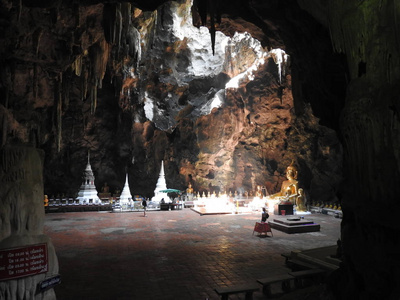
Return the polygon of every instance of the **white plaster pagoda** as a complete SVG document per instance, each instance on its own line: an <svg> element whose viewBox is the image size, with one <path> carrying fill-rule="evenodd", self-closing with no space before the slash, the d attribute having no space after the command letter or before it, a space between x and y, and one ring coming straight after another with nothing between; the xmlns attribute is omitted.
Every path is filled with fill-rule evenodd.
<svg viewBox="0 0 400 300"><path fill-rule="evenodd" d="M122 191L120 195L119 202L122 206L122 204L127 204L132 200L132 196L130 191L128 179L128 174L126 174L126 180Z"/></svg>
<svg viewBox="0 0 400 300"><path fill-rule="evenodd" d="M79 204L101 204L101 201L99 197L94 183L95 179L90 163L90 157L88 154L88 162L85 171L84 177L84 181L81 186L78 195L77 200L79 200Z"/></svg>
<svg viewBox="0 0 400 300"><path fill-rule="evenodd" d="M166 202L170 202L170 200L166 193L163 193L159 191L166 190L167 188L164 171L164 164L162 160L161 168L155 190L154 191L154 196L152 197L152 201L159 203L163 197L165 201Z"/></svg>

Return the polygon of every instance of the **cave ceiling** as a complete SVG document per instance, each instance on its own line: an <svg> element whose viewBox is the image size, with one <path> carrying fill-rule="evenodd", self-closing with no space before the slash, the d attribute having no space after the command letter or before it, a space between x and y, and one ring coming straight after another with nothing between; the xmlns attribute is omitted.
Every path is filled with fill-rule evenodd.
<svg viewBox="0 0 400 300"><path fill-rule="evenodd" d="M346 82L346 66L342 56L333 52L326 24L323 6L312 5L308 13L306 1L195 1L192 8L191 1L33 1L1 1L1 97L2 145L14 143L32 145L44 151L45 193L74 196L79 188L89 152L99 192L105 181L113 189L121 188L128 172L133 193L151 197L157 179L161 160L164 160L168 187L184 190L190 181L197 191L251 191L261 184L271 193L278 191L287 167L293 160L299 168L301 184L311 197L326 201L336 201L335 193L341 179L342 149L336 133Z"/></svg>

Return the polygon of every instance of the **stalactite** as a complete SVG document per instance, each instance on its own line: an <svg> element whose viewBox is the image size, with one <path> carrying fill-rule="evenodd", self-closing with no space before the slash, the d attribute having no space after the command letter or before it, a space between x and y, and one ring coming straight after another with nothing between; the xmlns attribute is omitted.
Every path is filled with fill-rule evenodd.
<svg viewBox="0 0 400 300"><path fill-rule="evenodd" d="M88 71L89 70L85 69L83 71L82 81L81 94L81 100L83 101L87 98L88 84L88 78L89 76Z"/></svg>
<svg viewBox="0 0 400 300"><path fill-rule="evenodd" d="M4 103L5 108L8 108L9 96L9 88L10 87L6 86L5 97L5 105Z"/></svg>
<svg viewBox="0 0 400 300"><path fill-rule="evenodd" d="M7 118L5 113L2 113L0 116L2 116L2 132L1 147L2 147L6 144L7 138L7 134L8 126Z"/></svg>
<svg viewBox="0 0 400 300"><path fill-rule="evenodd" d="M72 64L71 67L73 71L74 71L77 76L80 76L82 71L82 57L80 54L79 57L78 55Z"/></svg>
<svg viewBox="0 0 400 300"><path fill-rule="evenodd" d="M11 90L12 92L13 83L12 81L14 77L10 69L10 67L7 63L3 68L2 77L3 81L5 84L5 92L4 107L7 108L8 108L10 93Z"/></svg>
<svg viewBox="0 0 400 300"><path fill-rule="evenodd" d="M41 127L39 123L37 126L37 144L40 145L41 143Z"/></svg>
<svg viewBox="0 0 400 300"><path fill-rule="evenodd" d="M115 6L115 13L113 17L114 17L113 22L111 25L111 27L112 31L111 29L112 34L111 36L111 40L114 46L116 44L117 28L117 13L118 15L117 10Z"/></svg>
<svg viewBox="0 0 400 300"><path fill-rule="evenodd" d="M115 15L115 5L113 4L104 4L103 13L103 20L104 36L107 42L111 44L113 44L114 31Z"/></svg>
<svg viewBox="0 0 400 300"><path fill-rule="evenodd" d="M207 2L209 1L194 0L193 5L197 10L198 13L200 17L202 26L204 26L206 25L207 15ZM193 11L194 13L194 10Z"/></svg>
<svg viewBox="0 0 400 300"><path fill-rule="evenodd" d="M78 28L80 25L80 5L76 3L73 6L74 13L75 19L75 26Z"/></svg>
<svg viewBox="0 0 400 300"><path fill-rule="evenodd" d="M197 12L200 16L201 22L203 26L206 26L207 20L207 15L209 15L210 19L210 26L209 30L211 37L211 39L213 55L215 54L215 31L216 33L215 24L216 22L220 22L221 18L220 4L219 1L213 0L201 1L203 0L195 0L193 3L193 7L195 7L197 11ZM194 10L191 11L194 13Z"/></svg>
<svg viewBox="0 0 400 300"><path fill-rule="evenodd" d="M102 81L104 78L105 73L110 52L110 48L107 42L103 39L99 44L99 49L98 47L96 54L95 52L94 70L94 74L96 83L100 89L102 86Z"/></svg>
<svg viewBox="0 0 400 300"><path fill-rule="evenodd" d="M126 30L131 27L131 14L132 10L131 8L131 4L127 2L122 2L124 3L121 3L122 14L123 26Z"/></svg>
<svg viewBox="0 0 400 300"><path fill-rule="evenodd" d="M43 34L43 32L42 28L37 29L34 33L34 41L33 41L36 46L35 47L35 51L36 55L38 55L40 46L40 41Z"/></svg>
<svg viewBox="0 0 400 300"><path fill-rule="evenodd" d="M390 53L389 52L386 56L387 66L387 79L390 84L392 80L391 76L392 72L392 64L391 66L392 61L392 57Z"/></svg>
<svg viewBox="0 0 400 300"><path fill-rule="evenodd" d="M69 73L68 72L66 76L64 73L64 78L62 86L63 101L64 107L63 107L65 111L68 110L69 103L70 99L70 93L71 87L70 89L71 83L70 85L71 78L71 74Z"/></svg>
<svg viewBox="0 0 400 300"><path fill-rule="evenodd" d="M57 105L57 151L59 152L61 151L62 131L62 80L62 73L60 73L59 78L58 86Z"/></svg>
<svg viewBox="0 0 400 300"><path fill-rule="evenodd" d="M38 92L38 83L37 68L37 64L34 64L33 69L33 96L35 100L37 100Z"/></svg>
<svg viewBox="0 0 400 300"><path fill-rule="evenodd" d="M91 97L91 114L94 114L96 110L97 104L97 84L94 84L93 88L92 86Z"/></svg>
<svg viewBox="0 0 400 300"><path fill-rule="evenodd" d="M92 101L97 99L97 88L102 88L102 81L104 77L106 70L109 54L109 47L107 42L104 38L103 40L89 48L89 55L91 66L91 76L88 76L90 83L95 87L91 86L91 93L90 98L91 96ZM94 113L95 106L93 106L91 111ZM93 92L93 88L96 88L96 93Z"/></svg>
<svg viewBox="0 0 400 300"><path fill-rule="evenodd" d="M121 10L121 5L119 5L117 6L116 15L117 35L116 45L119 53L119 51L121 47L122 32L123 26L123 22Z"/></svg>
<svg viewBox="0 0 400 300"><path fill-rule="evenodd" d="M18 19L17 17L18 22L19 22L21 18L22 8L22 0L19 0L18 11Z"/></svg>
<svg viewBox="0 0 400 300"><path fill-rule="evenodd" d="M210 9L210 27L209 31L211 36L211 40L212 46L213 55L215 55L215 31L216 33L215 26L214 18L215 14L215 5L214 1L209 1Z"/></svg>

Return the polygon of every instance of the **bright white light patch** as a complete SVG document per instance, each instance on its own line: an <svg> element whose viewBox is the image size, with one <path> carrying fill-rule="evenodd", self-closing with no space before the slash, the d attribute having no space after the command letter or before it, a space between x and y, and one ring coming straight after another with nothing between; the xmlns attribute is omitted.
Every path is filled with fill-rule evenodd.
<svg viewBox="0 0 400 300"><path fill-rule="evenodd" d="M154 116L154 112L153 111L154 107L153 100L149 98L147 92L145 94L145 103L144 107L145 115L148 120L153 121Z"/></svg>
<svg viewBox="0 0 400 300"><path fill-rule="evenodd" d="M225 88L239 88L240 82L245 81L249 81L254 80L253 72L257 70L259 66L265 62L265 58L267 55L263 48L262 49L261 43L257 40L251 37L250 33L244 32L246 33L236 33L230 42L233 44L240 44L247 45L256 53L256 58L253 64L245 71L232 78L226 85ZM236 51L231 53L233 59L236 55Z"/></svg>
<svg viewBox="0 0 400 300"><path fill-rule="evenodd" d="M282 64L286 63L288 58L288 56L285 52L285 51L279 48L275 49L273 49L269 52L273 57L275 62L278 66L278 69L280 81L281 84L282 72Z"/></svg>
<svg viewBox="0 0 400 300"><path fill-rule="evenodd" d="M215 54L212 53L210 34L208 28L202 26L198 28L192 25L193 24L187 20L191 19L190 6L186 6L188 7L187 11L181 12L183 15L173 14L173 32L174 36L181 40L187 39L187 46L190 51L189 57L190 63L186 72L191 75L197 77L216 75L222 71L225 57L225 47L229 38L217 30L215 38Z"/></svg>
<svg viewBox="0 0 400 300"><path fill-rule="evenodd" d="M218 108L222 106L223 102L223 98L224 96L222 92L224 91L222 90L215 94L210 106L210 110L211 112L213 108Z"/></svg>

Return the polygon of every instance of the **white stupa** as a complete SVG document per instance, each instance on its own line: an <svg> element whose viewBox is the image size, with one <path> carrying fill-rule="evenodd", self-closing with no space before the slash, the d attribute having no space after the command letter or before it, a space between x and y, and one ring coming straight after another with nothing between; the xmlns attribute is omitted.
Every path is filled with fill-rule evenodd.
<svg viewBox="0 0 400 300"><path fill-rule="evenodd" d="M90 157L88 153L88 162L85 171L84 177L84 181L81 186L78 195L77 199L79 200L79 204L87 204L91 203L96 204L100 204L101 202L100 198L98 197L98 193L94 184L95 178L92 171L90 163Z"/></svg>
<svg viewBox="0 0 400 300"><path fill-rule="evenodd" d="M125 204L129 203L132 199L132 197L129 186L128 178L128 174L126 174L126 180L122 191L119 200L120 204Z"/></svg>
<svg viewBox="0 0 400 300"><path fill-rule="evenodd" d="M158 180L154 192L154 196L152 197L152 201L156 202L160 202L163 197L165 201L165 202L169 202L171 200L166 196L168 195L165 193L160 192L160 191L168 189L167 188L164 171L164 164L162 160L161 168Z"/></svg>

